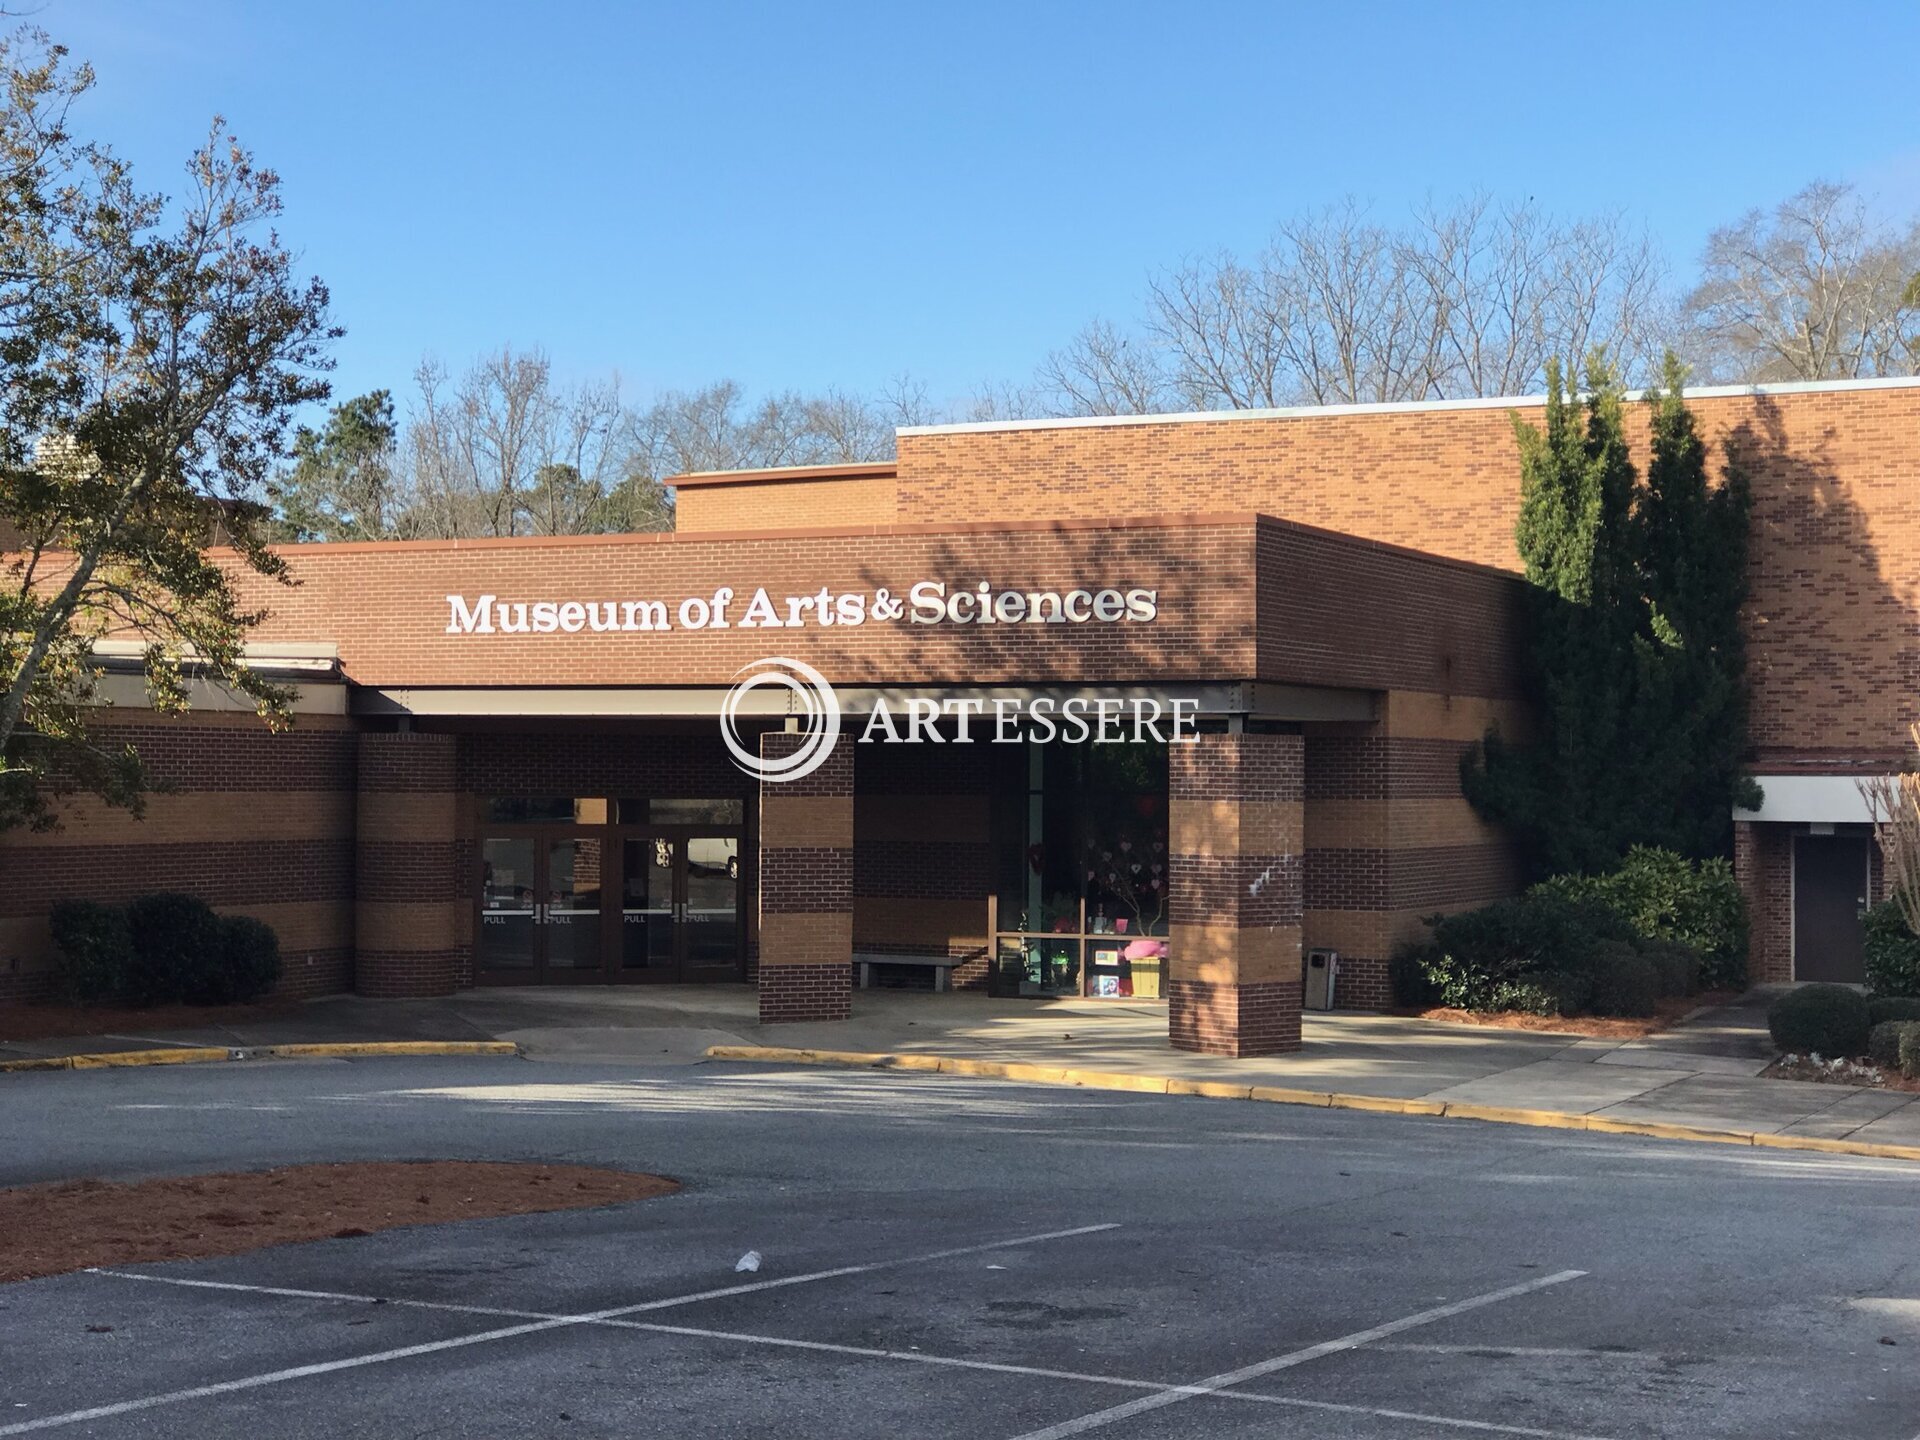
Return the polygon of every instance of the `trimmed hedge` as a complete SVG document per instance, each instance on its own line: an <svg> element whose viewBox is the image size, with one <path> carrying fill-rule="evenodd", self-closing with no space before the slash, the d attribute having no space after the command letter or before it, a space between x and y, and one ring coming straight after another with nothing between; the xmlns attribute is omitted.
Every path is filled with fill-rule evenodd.
<svg viewBox="0 0 1920 1440"><path fill-rule="evenodd" d="M1701 960L1697 952L1687 945L1677 941L1656 939L1641 944L1641 953L1654 965L1660 995L1664 997L1686 996L1695 993L1700 987Z"/></svg>
<svg viewBox="0 0 1920 1440"><path fill-rule="evenodd" d="M1633 929L1607 905L1532 890L1524 895L1434 920L1432 939L1407 959L1419 967L1431 1003L1476 1010L1499 1008L1497 996L1523 977L1532 980L1544 973L1586 973L1592 968L1586 963L1595 946L1608 941L1632 944Z"/></svg>
<svg viewBox="0 0 1920 1440"><path fill-rule="evenodd" d="M1900 1072L1908 1079L1920 1079L1920 1025L1910 1025L1901 1036L1899 1051Z"/></svg>
<svg viewBox="0 0 1920 1440"><path fill-rule="evenodd" d="M1865 918L1865 974L1870 991L1877 997L1920 997L1920 941L1907 926L1904 915L1896 901L1887 900L1869 908Z"/></svg>
<svg viewBox="0 0 1920 1440"><path fill-rule="evenodd" d="M1654 1013L1660 993L1660 983L1655 964L1627 941L1601 941L1588 958L1592 980L1591 1010L1596 1015L1616 1017L1645 1017Z"/></svg>
<svg viewBox="0 0 1920 1440"><path fill-rule="evenodd" d="M57 950L56 987L61 998L80 1005L113 1003L125 997L134 956L132 936L123 908L81 900L67 900L55 903L49 916L50 931Z"/></svg>
<svg viewBox="0 0 1920 1440"><path fill-rule="evenodd" d="M1671 852L1639 849L1619 872L1605 877L1559 876L1516 897L1453 915L1431 917L1431 939L1397 948L1388 964L1395 1002L1413 1008L1441 1005L1472 1010L1515 1010L1542 1015L1651 1015L1659 998L1689 995L1700 988L1707 965L1699 941L1715 947L1717 974L1743 972L1746 935L1744 904L1728 870L1710 863L1697 868Z"/></svg>
<svg viewBox="0 0 1920 1440"><path fill-rule="evenodd" d="M129 999L138 1004L181 1002L192 1004L219 1004L222 964L219 918L206 902L184 894L164 892L137 897L126 908L136 956L129 984Z"/></svg>
<svg viewBox="0 0 1920 1440"><path fill-rule="evenodd" d="M1920 997L1869 997L1869 1013L1871 1023L1876 1025L1888 1021L1903 1021L1920 1020Z"/></svg>
<svg viewBox="0 0 1920 1440"><path fill-rule="evenodd" d="M1570 900L1597 902L1617 911L1642 941L1675 941L1690 947L1700 958L1699 983L1708 988L1741 988L1745 985L1749 927L1745 902L1728 860L1715 858L1695 864L1674 851L1635 846L1618 869L1604 876L1562 875L1543 882L1533 890L1558 894Z"/></svg>
<svg viewBox="0 0 1920 1440"><path fill-rule="evenodd" d="M270 926L248 916L219 917L204 901L182 894L160 893L137 898L123 907L71 900L55 906L50 917L63 996L83 1004L115 1002L138 1006L174 1003L217 1005L255 999L271 991L282 973L277 936Z"/></svg>
<svg viewBox="0 0 1920 1440"><path fill-rule="evenodd" d="M1877 1022L1870 1028L1867 1049L1867 1058L1874 1064L1889 1068L1899 1067L1903 1038L1909 1030L1920 1030L1920 1020L1891 1019Z"/></svg>
<svg viewBox="0 0 1920 1440"><path fill-rule="evenodd" d="M1868 1002L1862 994L1844 985L1813 984L1786 991L1771 1004L1768 1011L1769 1031L1777 1047L1784 1052L1819 1055L1826 1059L1860 1056L1867 1048L1870 1026Z"/></svg>

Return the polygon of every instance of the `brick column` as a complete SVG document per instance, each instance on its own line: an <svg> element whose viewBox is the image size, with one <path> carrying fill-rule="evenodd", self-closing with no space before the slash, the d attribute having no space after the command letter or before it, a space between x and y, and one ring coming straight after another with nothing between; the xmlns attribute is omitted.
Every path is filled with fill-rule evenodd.
<svg viewBox="0 0 1920 1440"><path fill-rule="evenodd" d="M363 995L387 998L438 996L453 993L461 949L462 907L469 903L458 862L457 737L449 734L363 733L359 738L355 876L356 990Z"/></svg>
<svg viewBox="0 0 1920 1440"><path fill-rule="evenodd" d="M1748 907L1749 929L1748 984L1785 983L1793 979L1791 894L1792 890L1792 826L1738 820L1734 824L1734 869Z"/></svg>
<svg viewBox="0 0 1920 1440"><path fill-rule="evenodd" d="M799 780L761 783L759 838L759 1016L762 1024L846 1019L850 1014L852 945L853 746L844 740L818 769ZM767 759L790 754L807 736L775 731L761 736L761 755Z"/></svg>
<svg viewBox="0 0 1920 1440"><path fill-rule="evenodd" d="M1170 1042L1177 1048L1233 1056L1250 1056L1295 1050L1300 1047L1302 898L1303 753L1301 735L1205 734L1194 743L1170 746L1170 980L1168 989Z"/></svg>

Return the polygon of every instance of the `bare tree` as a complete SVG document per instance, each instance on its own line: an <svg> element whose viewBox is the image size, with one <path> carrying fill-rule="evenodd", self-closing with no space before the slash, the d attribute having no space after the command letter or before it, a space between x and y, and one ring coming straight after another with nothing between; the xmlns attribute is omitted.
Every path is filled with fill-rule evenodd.
<svg viewBox="0 0 1920 1440"><path fill-rule="evenodd" d="M1173 407L1230 408L1412 400L1521 393L1542 385L1547 361L1605 346L1630 377L1647 376L1664 337L1663 269L1653 245L1616 216L1562 223L1529 203L1500 207L1477 195L1447 208L1426 206L1398 229L1375 223L1354 200L1281 223L1267 249L1249 261L1229 253L1186 263L1149 281L1146 314L1135 334L1097 322L1040 367L1039 384L1046 405L1058 414L1144 413Z"/></svg>
<svg viewBox="0 0 1920 1440"><path fill-rule="evenodd" d="M1176 408L1177 399L1162 352L1147 338L1126 336L1106 321L1094 320L1065 348L1047 356L1037 378L1055 412L1083 417L1148 413Z"/></svg>
<svg viewBox="0 0 1920 1440"><path fill-rule="evenodd" d="M1900 229L1876 224L1853 187L1818 181L1766 213L1756 210L1709 236L1700 280L1683 307L1695 333L1695 366L1715 378L1739 381L1816 380L1914 374L1920 363L1920 296L1912 283L1920 269L1920 224Z"/></svg>

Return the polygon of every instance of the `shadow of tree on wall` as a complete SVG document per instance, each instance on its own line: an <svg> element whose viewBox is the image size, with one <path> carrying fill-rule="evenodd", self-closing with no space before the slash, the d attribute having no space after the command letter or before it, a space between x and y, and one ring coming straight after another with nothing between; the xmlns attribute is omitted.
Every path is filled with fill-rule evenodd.
<svg viewBox="0 0 1920 1440"><path fill-rule="evenodd" d="M1897 497L1870 512L1855 496L1870 475L1843 482L1829 456L1839 432L1829 425L1812 442L1795 444L1776 399L1757 396L1754 415L1728 432L1728 448L1752 478L1754 504L1748 620L1751 695L1750 754L1757 769L1804 766L1836 770L1884 768L1901 756L1906 726L1920 716L1920 492Z"/></svg>

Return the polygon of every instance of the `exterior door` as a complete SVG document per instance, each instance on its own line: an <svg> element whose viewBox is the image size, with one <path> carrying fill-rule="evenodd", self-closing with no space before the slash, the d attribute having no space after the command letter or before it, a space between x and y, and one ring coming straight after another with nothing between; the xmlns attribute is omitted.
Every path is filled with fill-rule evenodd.
<svg viewBox="0 0 1920 1440"><path fill-rule="evenodd" d="M739 835L649 834L622 837L621 916L617 979L629 982L670 982L738 978L744 966L740 839Z"/></svg>
<svg viewBox="0 0 1920 1440"><path fill-rule="evenodd" d="M1864 835L1800 835L1795 836L1793 888L1793 972L1795 980L1858 983L1864 982L1864 939L1862 919L1867 903L1869 880L1869 841Z"/></svg>
<svg viewBox="0 0 1920 1440"><path fill-rule="evenodd" d="M602 898L605 843L600 835L568 827L530 826L480 836L480 910L475 931L475 978L480 984L575 983L605 979L606 954Z"/></svg>

